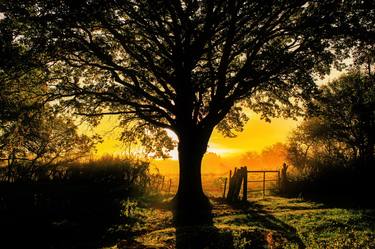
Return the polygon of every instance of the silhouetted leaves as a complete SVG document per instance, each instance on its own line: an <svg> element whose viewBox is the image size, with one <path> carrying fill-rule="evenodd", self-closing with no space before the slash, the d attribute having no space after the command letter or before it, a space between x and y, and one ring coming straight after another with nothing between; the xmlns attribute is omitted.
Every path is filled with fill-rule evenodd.
<svg viewBox="0 0 375 249"><path fill-rule="evenodd" d="M373 19L374 5L365 1L258 1L222 0L176 1L119 0L95 1L10 0L1 2L0 11L5 14L1 22L16 35L7 40L17 44L24 44L25 51L37 51L31 55L43 55L43 61L48 67L48 89L62 104L91 119L96 123L101 116L107 114L119 114L126 129L143 134L130 136L127 140L140 142L156 150L153 155L162 156L175 145L162 129L171 129L179 138L180 180L179 193L192 195L176 198L182 200L204 201L200 177L200 165L213 129L217 126L226 136L234 136L233 131L240 131L247 119L244 110L248 106L267 120L276 116L292 117L302 113L306 101L318 92L313 78L328 73L332 63L345 57L346 52L360 40L370 44L374 40ZM150 143L146 140L144 134L152 135Z"/></svg>
<svg viewBox="0 0 375 249"><path fill-rule="evenodd" d="M365 75L359 72L353 72L325 85L321 89L322 93L318 98L314 100L308 111L309 119L305 121L294 133L290 139L289 152L289 158L294 165L302 169L319 170L319 167L328 166L332 164L338 164L347 165L356 160L361 166L372 166L374 155L374 144L375 138L374 134L375 124L374 108L375 94L375 90L373 82L373 75Z"/></svg>

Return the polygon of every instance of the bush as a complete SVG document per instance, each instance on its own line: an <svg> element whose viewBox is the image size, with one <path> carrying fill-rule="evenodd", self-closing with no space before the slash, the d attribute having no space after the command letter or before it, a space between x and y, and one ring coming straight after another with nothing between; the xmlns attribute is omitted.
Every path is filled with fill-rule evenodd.
<svg viewBox="0 0 375 249"><path fill-rule="evenodd" d="M300 197L307 199L324 202L327 204L338 206L355 207L373 207L375 206L371 197L373 193L372 192L375 186L373 177L375 172L375 170L371 168L367 168L364 170L358 170L358 166L353 161L353 164L347 167L343 167L334 163L321 167L317 171L313 171L303 174L298 173L293 176L289 176L285 186L283 186L284 190L284 195L291 197Z"/></svg>
<svg viewBox="0 0 375 249"><path fill-rule="evenodd" d="M121 222L123 218L123 200L136 197L145 194L148 190L148 186L150 181L149 166L148 162L132 159L125 159L106 157L101 159L80 163L76 163L41 169L37 178L28 179L16 177L14 182L0 181L0 218L2 225L0 231L13 247L23 247L12 243L33 243L43 248L40 243L44 243L51 248L71 248L66 243L77 246L81 243L83 248L97 248L92 245L103 239L98 235L103 235L110 224ZM21 236L26 239L22 241L16 241Z"/></svg>
<svg viewBox="0 0 375 249"><path fill-rule="evenodd" d="M74 198L81 200L89 198L92 194L92 199L109 198L113 199L139 195L145 192L150 181L149 166L149 162L131 159L124 159L109 157L98 159L82 163L75 163L67 165L61 165L53 167L43 168L37 171L39 175L35 178L15 177L14 182L7 182L4 176L0 182L1 186L0 195L2 206L17 206L17 204L12 204L13 201L18 202L24 202L30 199L30 204L23 203L23 207L43 205L38 202L60 202L71 203ZM2 169L2 173L7 172ZM16 198L12 197L19 196Z"/></svg>

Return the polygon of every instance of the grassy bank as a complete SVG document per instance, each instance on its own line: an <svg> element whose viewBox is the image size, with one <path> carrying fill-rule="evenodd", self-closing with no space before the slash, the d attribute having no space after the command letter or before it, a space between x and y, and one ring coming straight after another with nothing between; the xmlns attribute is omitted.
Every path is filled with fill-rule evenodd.
<svg viewBox="0 0 375 249"><path fill-rule="evenodd" d="M245 204L230 206L217 200L213 200L214 208L214 222L213 226L195 227L173 227L172 213L166 209L144 205L135 209L132 214L136 221L131 225L118 225L111 228L108 235L117 236L118 244L106 248L213 248L217 249L222 248L236 249L243 248L375 248L375 210L357 209L345 209L329 207L316 203L303 201L299 199L290 199L275 197L263 199L257 199Z"/></svg>

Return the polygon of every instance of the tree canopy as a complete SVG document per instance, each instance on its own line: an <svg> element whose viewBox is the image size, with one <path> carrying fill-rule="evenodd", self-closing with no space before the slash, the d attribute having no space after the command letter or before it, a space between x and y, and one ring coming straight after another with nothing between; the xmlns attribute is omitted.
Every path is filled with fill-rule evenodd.
<svg viewBox="0 0 375 249"><path fill-rule="evenodd" d="M374 161L375 121L374 103L375 99L375 95L374 74L368 75L357 71L353 71L321 87L322 92L317 99L314 100L308 111L308 119L295 131L290 139L289 150L289 160L298 168L309 170L318 170L317 167L328 166L334 163L349 166L353 163L361 168L366 167L371 167Z"/></svg>
<svg viewBox="0 0 375 249"><path fill-rule="evenodd" d="M110 112L126 115L127 120L131 117L149 125L171 129L179 135L182 124L208 129L216 126L226 134L231 135L230 129L239 129L246 119L243 115L241 106L235 105L241 100L253 96L249 104L266 117L275 115L285 103L284 114L291 115L295 110L291 106L299 99L310 95L314 88L312 72L326 73L334 57L329 50L328 29L335 21L338 4L334 1L330 2L288 1L151 1L32 1L4 2L6 20L27 24L33 28L18 27L23 36L20 40L50 53L54 67L56 92L62 96L74 96L75 105L86 113L94 114Z"/></svg>
<svg viewBox="0 0 375 249"><path fill-rule="evenodd" d="M374 40L373 19L373 3L365 1L314 1L298 0L272 1L206 0L96 0L67 0L63 1L41 0L2 1L0 12L4 13L3 23L14 31L13 42L25 44L25 50L42 54L50 77L47 88L58 98L81 114L92 117L98 117L104 114L119 114L124 124L137 132L128 138L147 142L145 135L152 138L158 148L172 148L172 143L165 130L170 128L178 137L180 176L177 198L180 202L180 207L191 207L204 198L200 176L200 167L211 133L215 127L228 136L233 136L235 131L240 131L247 120L244 108L249 107L267 119L281 115L288 117L301 113L304 101L316 93L314 78L329 72L332 63L345 55L342 51L361 39L368 43ZM193 212L201 212L196 207ZM167 151L159 150L160 155Z"/></svg>
<svg viewBox="0 0 375 249"><path fill-rule="evenodd" d="M53 167L57 167L62 162L66 163L87 155L93 147L94 141L87 136L78 134L77 127L70 116L62 114L55 108L48 104L47 83L50 80L46 66L42 60L44 54L37 50L36 51L16 39L23 39L20 34L16 34L15 23L8 19L0 20L0 38L2 42L0 46L0 146L0 178L7 181L28 180L34 180L38 173L48 171L53 172Z"/></svg>

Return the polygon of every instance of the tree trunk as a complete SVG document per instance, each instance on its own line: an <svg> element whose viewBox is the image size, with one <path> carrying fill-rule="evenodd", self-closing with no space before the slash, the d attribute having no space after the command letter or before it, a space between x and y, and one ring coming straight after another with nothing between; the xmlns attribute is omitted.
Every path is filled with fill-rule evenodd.
<svg viewBox="0 0 375 249"><path fill-rule="evenodd" d="M181 225L191 225L212 223L211 212L211 207L208 199L205 195L203 191L201 175L201 165L203 156L206 151L210 133L204 134L196 132L190 133L180 135L179 138L178 150L179 154L179 170L180 168L179 183L177 193L174 199L174 216L176 224Z"/></svg>

